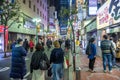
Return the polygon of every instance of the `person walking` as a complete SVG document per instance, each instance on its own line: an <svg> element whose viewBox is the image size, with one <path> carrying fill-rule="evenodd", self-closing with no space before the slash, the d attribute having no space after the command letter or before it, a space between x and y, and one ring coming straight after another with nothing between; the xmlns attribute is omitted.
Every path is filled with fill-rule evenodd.
<svg viewBox="0 0 120 80"><path fill-rule="evenodd" d="M27 53L23 46L22 47L23 43L22 39L18 39L17 41L17 45L16 43L15 48L12 49L12 55L11 62L12 60L11 65L10 78L13 78L13 80L15 79L19 79L22 80L24 77L26 73L26 68L25 63L26 65L25 61L25 57L27 54Z"/></svg>
<svg viewBox="0 0 120 80"><path fill-rule="evenodd" d="M48 50L49 51L52 46L52 42L49 38L46 43Z"/></svg>
<svg viewBox="0 0 120 80"><path fill-rule="evenodd" d="M71 46L70 41L68 38L65 42L65 47L67 50L70 49Z"/></svg>
<svg viewBox="0 0 120 80"><path fill-rule="evenodd" d="M26 38L23 43L23 46L28 53L29 43L28 45L28 40Z"/></svg>
<svg viewBox="0 0 120 80"><path fill-rule="evenodd" d="M63 51L61 47L60 49L60 45L58 41L56 41L53 43L55 48L52 50L50 57L50 64L53 64L51 65L52 67L52 73L53 75L52 80L63 80L63 69L64 55L64 51Z"/></svg>
<svg viewBox="0 0 120 80"><path fill-rule="evenodd" d="M44 52L44 47L40 44L39 43L35 45L37 46L35 48L36 50L33 54L31 60L30 67L30 71L32 75L32 80L45 80L45 70L41 70L40 67L40 61L43 60L47 63L47 67L49 67L49 61L47 56Z"/></svg>
<svg viewBox="0 0 120 80"><path fill-rule="evenodd" d="M13 41L10 47L11 51L14 47L15 48L16 43L17 45L16 40L13 40Z"/></svg>
<svg viewBox="0 0 120 80"><path fill-rule="evenodd" d="M91 38L88 44L89 44L89 48L91 49L90 52L89 56L88 54L89 62L89 71L91 72L95 72L94 69L94 65L96 57L96 51L95 38Z"/></svg>
<svg viewBox="0 0 120 80"><path fill-rule="evenodd" d="M112 54L112 66L115 67L116 67L116 46L115 42L114 42L112 37L110 37L110 40L112 44L112 51L113 49Z"/></svg>
<svg viewBox="0 0 120 80"><path fill-rule="evenodd" d="M105 74L106 72L106 65L108 62L109 73L113 72L112 71L112 57L111 50L112 44L110 40L108 40L108 36L107 35L103 35L103 40L101 42L101 47L102 53L103 63L103 67Z"/></svg>
<svg viewBox="0 0 120 80"><path fill-rule="evenodd" d="M33 52L34 44L32 40L32 38L29 43L30 51L31 52Z"/></svg>

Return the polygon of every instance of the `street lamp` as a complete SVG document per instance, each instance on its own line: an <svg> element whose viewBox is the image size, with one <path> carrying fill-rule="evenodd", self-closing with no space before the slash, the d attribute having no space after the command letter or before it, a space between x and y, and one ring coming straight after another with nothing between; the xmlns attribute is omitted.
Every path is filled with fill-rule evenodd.
<svg viewBox="0 0 120 80"><path fill-rule="evenodd" d="M35 22L36 28L36 45L38 41L38 31L39 33L38 28L40 31L40 25L38 25L41 21L41 19L37 18L35 18L31 21Z"/></svg>

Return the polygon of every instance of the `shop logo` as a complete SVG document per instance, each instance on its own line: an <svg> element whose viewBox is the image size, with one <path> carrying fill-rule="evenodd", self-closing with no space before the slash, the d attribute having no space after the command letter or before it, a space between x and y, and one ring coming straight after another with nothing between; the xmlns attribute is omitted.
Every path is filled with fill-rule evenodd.
<svg viewBox="0 0 120 80"><path fill-rule="evenodd" d="M118 20L120 17L120 0L111 0L110 7L109 8L109 12L114 19L114 20Z"/></svg>

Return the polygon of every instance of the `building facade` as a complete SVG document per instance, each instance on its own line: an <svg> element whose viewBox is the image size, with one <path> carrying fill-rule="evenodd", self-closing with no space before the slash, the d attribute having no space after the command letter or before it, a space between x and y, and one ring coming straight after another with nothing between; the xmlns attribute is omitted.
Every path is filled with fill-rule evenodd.
<svg viewBox="0 0 120 80"><path fill-rule="evenodd" d="M15 22L8 30L9 35L8 36L8 49L10 49L10 46L13 41L19 38L25 39L26 37L28 40L33 39L35 43L37 37L35 36L38 35L40 38L40 36L44 36L44 31L47 30L48 22L48 3L47 1L49 0L18 0L19 2L20 9L20 13L19 22ZM37 32L36 27L39 23L40 27L40 31L39 29L38 33L36 32L36 30ZM39 20L41 21L38 23L37 23L38 21L35 22L33 21L34 19ZM11 19L10 22L8 23L9 25L12 21Z"/></svg>

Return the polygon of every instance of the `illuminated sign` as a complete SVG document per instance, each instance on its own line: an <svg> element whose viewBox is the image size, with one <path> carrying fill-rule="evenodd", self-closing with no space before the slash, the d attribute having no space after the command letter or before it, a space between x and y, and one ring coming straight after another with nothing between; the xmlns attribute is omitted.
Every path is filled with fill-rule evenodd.
<svg viewBox="0 0 120 80"><path fill-rule="evenodd" d="M97 0L89 0L89 15L96 15L97 11Z"/></svg>
<svg viewBox="0 0 120 80"><path fill-rule="evenodd" d="M119 6L120 2L119 0L108 0L97 12L97 29L100 29L108 26L116 23L120 22L120 13L119 15L120 11L120 4Z"/></svg>

